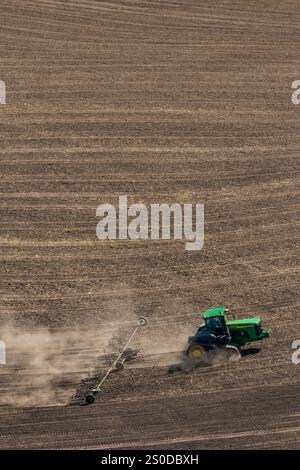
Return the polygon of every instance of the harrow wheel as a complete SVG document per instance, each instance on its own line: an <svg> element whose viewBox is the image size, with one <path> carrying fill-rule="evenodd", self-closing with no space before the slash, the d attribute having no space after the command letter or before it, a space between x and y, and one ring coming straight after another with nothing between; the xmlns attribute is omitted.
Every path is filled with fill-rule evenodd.
<svg viewBox="0 0 300 470"><path fill-rule="evenodd" d="M86 404L90 404L94 403L95 399L94 395L92 394L88 394L86 397Z"/></svg>
<svg viewBox="0 0 300 470"><path fill-rule="evenodd" d="M118 372L124 369L124 363L120 361L121 362L117 362L115 366L115 369L113 369L117 372Z"/></svg>

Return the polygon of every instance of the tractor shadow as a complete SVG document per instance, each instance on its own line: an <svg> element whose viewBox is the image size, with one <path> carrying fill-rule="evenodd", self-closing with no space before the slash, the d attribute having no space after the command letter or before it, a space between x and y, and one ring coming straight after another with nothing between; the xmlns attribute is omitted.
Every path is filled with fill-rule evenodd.
<svg viewBox="0 0 300 470"><path fill-rule="evenodd" d="M248 349L242 350L241 352L241 356L244 357L248 356L249 355L254 355L260 352L262 350L259 348L250 348Z"/></svg>

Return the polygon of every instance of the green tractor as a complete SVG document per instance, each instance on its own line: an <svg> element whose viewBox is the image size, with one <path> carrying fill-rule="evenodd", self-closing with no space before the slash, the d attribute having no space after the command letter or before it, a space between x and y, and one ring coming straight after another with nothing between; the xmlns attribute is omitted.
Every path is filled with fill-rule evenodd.
<svg viewBox="0 0 300 470"><path fill-rule="evenodd" d="M220 307L207 310L203 313L204 323L197 330L195 335L188 338L188 347L186 353L189 359L196 363L200 363L206 360L215 354L224 353L225 357L228 361L240 359L241 354L241 347L247 344L268 338L271 334L271 330L266 328L261 328L261 319L258 317L250 318L236 319L229 321L227 319L228 310L224 307Z"/></svg>

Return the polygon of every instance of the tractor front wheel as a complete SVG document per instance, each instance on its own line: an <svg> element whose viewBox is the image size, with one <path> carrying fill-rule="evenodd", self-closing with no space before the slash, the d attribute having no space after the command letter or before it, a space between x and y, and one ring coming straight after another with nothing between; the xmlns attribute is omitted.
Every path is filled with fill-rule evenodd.
<svg viewBox="0 0 300 470"><path fill-rule="evenodd" d="M187 352L188 357L195 362L201 362L205 357L207 353L207 352L203 346L195 343L196 344L191 344L188 349Z"/></svg>
<svg viewBox="0 0 300 470"><path fill-rule="evenodd" d="M227 345L225 350L226 350L227 361L230 362L235 362L240 360L241 357L240 348L234 345Z"/></svg>

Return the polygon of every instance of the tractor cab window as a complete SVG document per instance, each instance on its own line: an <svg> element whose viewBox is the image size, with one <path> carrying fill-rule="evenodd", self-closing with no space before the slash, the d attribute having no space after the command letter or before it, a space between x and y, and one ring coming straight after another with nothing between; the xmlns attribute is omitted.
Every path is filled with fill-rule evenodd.
<svg viewBox="0 0 300 470"><path fill-rule="evenodd" d="M225 322L223 318L219 317L212 317L214 318L209 318L206 320L206 324L207 328L219 334L224 334L225 332Z"/></svg>

